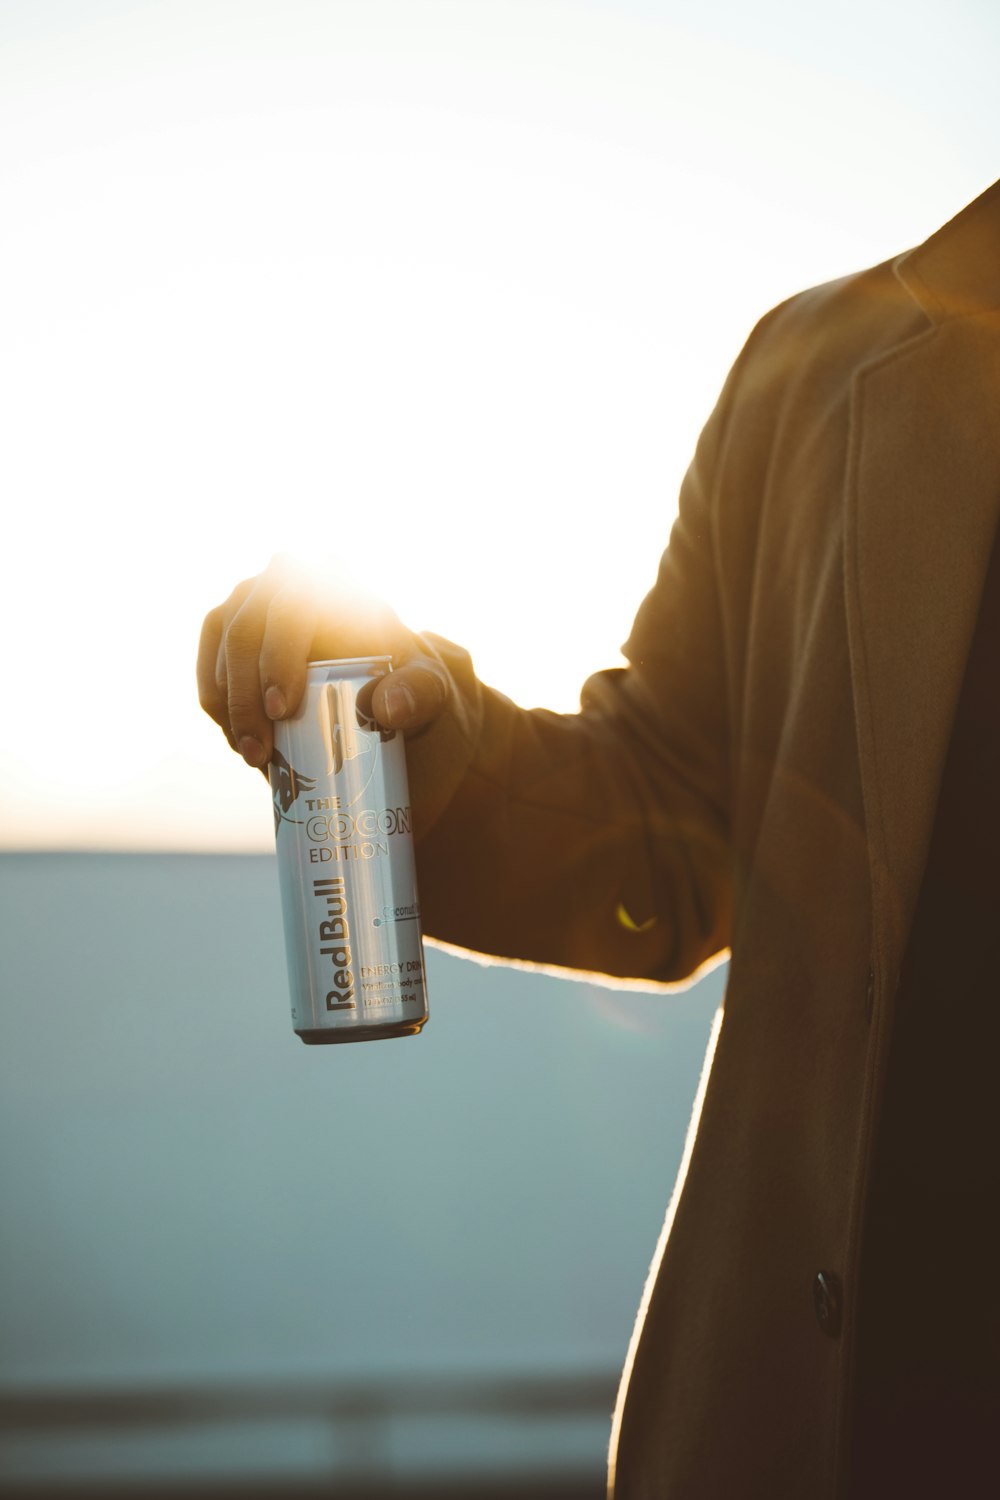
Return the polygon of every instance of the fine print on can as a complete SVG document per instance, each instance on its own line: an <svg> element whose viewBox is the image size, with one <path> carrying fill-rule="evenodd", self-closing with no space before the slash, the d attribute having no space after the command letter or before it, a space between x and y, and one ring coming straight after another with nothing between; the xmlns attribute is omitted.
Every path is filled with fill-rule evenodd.
<svg viewBox="0 0 1000 1500"><path fill-rule="evenodd" d="M375 721L370 705L376 682L392 669L389 657L311 663L304 698L295 716L275 724L275 752L269 768L293 1023L296 1032L307 1044L359 1041L419 1033L428 1017L411 821L403 737Z"/></svg>

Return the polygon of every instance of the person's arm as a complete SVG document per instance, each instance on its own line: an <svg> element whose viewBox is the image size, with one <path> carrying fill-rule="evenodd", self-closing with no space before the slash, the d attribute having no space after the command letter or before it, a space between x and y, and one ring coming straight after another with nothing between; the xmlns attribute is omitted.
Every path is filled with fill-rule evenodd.
<svg viewBox="0 0 1000 1500"><path fill-rule="evenodd" d="M436 637L414 636L387 609L371 613L277 564L239 588L206 619L198 664L202 704L251 763L263 766L272 751L272 721L294 711L301 696L307 660L391 651L396 668L377 688L373 710L382 723L405 730L424 929L428 935L489 954L635 978L681 980L725 948L729 940L732 862L729 840L731 769L726 656L714 531L713 484L726 434L725 397L708 423L682 490L679 513L655 586L642 605L625 651L629 667L597 674L586 683L577 716L522 709L476 680L468 655Z"/></svg>
<svg viewBox="0 0 1000 1500"><path fill-rule="evenodd" d="M453 684L445 713L407 745L418 816L418 873L425 932L449 942L495 955L637 978L680 980L725 948L729 939L731 859L729 844L730 751L724 645L713 537L711 484L725 427L722 403L704 433L683 488L679 514L654 587L640 609L625 651L629 667L597 674L585 684L578 716L523 710L476 681L466 654L441 642L433 642Z"/></svg>

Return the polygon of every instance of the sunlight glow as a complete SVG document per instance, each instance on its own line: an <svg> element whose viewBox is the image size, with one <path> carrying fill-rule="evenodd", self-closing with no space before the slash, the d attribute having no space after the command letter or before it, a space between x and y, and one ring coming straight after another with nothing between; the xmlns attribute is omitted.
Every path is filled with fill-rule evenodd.
<svg viewBox="0 0 1000 1500"><path fill-rule="evenodd" d="M572 711L587 673L613 663L668 537L679 481L728 367L757 316L790 291L883 257L928 232L988 183L997 148L980 116L967 125L959 95L976 84L988 22L974 6L948 9L948 30L963 66L944 97L936 44L905 59L909 79L875 87L871 56L853 62L774 2L747 36L730 6L376 0L244 7L231 0L66 7L42 0L0 18L0 184L7 209L4 336L0 371L6 430L0 477L6 505L0 612L6 642L2 841L8 845L269 848L271 831L263 782L239 766L196 706L192 670L201 615L277 551L342 559L411 624L467 644L482 676L521 702ZM934 63L936 90L922 90L920 67Z"/></svg>

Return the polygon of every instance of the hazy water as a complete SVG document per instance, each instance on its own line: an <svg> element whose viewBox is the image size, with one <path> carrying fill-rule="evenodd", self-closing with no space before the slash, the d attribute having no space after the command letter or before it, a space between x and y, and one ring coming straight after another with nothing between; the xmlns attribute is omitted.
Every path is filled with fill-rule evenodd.
<svg viewBox="0 0 1000 1500"><path fill-rule="evenodd" d="M304 1048L290 1028L274 861L264 856L0 855L0 1180L4 1207L0 1259L0 1380L5 1386L266 1376L535 1372L618 1370L675 1172L721 976L682 997L618 991L429 952L430 1025L420 1037L340 1049Z"/></svg>

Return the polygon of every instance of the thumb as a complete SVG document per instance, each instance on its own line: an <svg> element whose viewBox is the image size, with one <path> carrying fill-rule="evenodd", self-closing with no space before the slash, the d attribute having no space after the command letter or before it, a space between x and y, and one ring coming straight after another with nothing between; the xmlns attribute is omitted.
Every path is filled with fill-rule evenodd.
<svg viewBox="0 0 1000 1500"><path fill-rule="evenodd" d="M372 708L377 720L389 729L414 730L424 727L435 719L444 708L450 695L450 685L447 673L440 664L426 657L414 657L381 679L376 686L372 701Z"/></svg>

